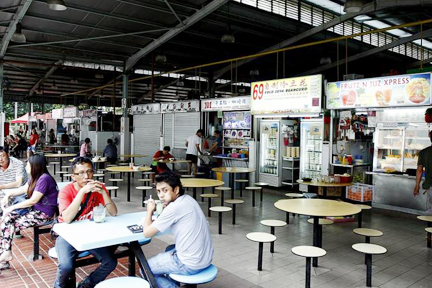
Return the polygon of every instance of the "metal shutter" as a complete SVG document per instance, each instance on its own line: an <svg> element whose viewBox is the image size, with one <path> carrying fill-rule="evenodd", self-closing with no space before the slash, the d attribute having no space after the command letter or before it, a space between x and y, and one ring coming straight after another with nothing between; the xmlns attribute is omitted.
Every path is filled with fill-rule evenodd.
<svg viewBox="0 0 432 288"><path fill-rule="evenodd" d="M166 113L168 114L164 114L164 146L170 146L172 149L173 147L173 126L174 114L170 113L171 114Z"/></svg>
<svg viewBox="0 0 432 288"><path fill-rule="evenodd" d="M135 162L139 165L146 164L150 164L153 156L155 152L159 150L162 121L162 114L154 114L152 115L134 115L134 153L148 155L148 157L142 158L135 158Z"/></svg>
<svg viewBox="0 0 432 288"><path fill-rule="evenodd" d="M190 136L195 134L200 127L200 112L191 112L189 113L177 113L173 114L174 116L174 148L179 148L186 149L185 145L186 139Z"/></svg>

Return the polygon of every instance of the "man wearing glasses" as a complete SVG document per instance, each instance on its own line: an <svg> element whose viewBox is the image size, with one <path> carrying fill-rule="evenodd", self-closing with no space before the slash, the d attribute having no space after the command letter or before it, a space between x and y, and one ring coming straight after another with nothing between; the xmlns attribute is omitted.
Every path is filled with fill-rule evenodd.
<svg viewBox="0 0 432 288"><path fill-rule="evenodd" d="M90 159L82 157L78 157L72 164L72 176L73 182L64 187L59 194L59 222L64 222L68 223L92 218L93 208L101 204L105 206L108 213L112 216L117 215L117 208L108 193L103 183L93 180L93 167ZM55 246L58 257L58 261L57 276L53 287L75 287L75 283L70 283L70 277L74 271L74 262L79 252L71 245L60 236L56 240ZM92 288L97 284L105 279L117 266L117 260L114 256L115 247L105 247L91 250L88 251L101 262L100 266L78 285L79 288ZM80 236L76 237L85 237L85 235Z"/></svg>
<svg viewBox="0 0 432 288"><path fill-rule="evenodd" d="M9 157L8 148L0 146L0 200L5 196L5 192L3 189L17 188L23 185L27 182L27 174L25 170L24 164L18 159L13 157ZM0 207L0 215L3 213Z"/></svg>

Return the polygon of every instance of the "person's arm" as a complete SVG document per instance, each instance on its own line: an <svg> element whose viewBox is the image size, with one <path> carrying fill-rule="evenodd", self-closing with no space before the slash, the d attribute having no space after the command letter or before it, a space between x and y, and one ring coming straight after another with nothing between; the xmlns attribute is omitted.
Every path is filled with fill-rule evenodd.
<svg viewBox="0 0 432 288"><path fill-rule="evenodd" d="M9 207L8 207L3 210L3 217L5 217L11 212L17 209L25 208L34 206L37 203L43 198L44 194L40 192L36 191L34 191L31 198L18 203Z"/></svg>
<svg viewBox="0 0 432 288"><path fill-rule="evenodd" d="M160 160L160 156L159 152L156 152L153 157L153 161L159 161Z"/></svg>
<svg viewBox="0 0 432 288"><path fill-rule="evenodd" d="M16 181L9 183L1 185L0 184L0 189L4 189L17 188L21 186L23 179L23 177L21 176L17 177L16 176Z"/></svg>
<svg viewBox="0 0 432 288"><path fill-rule="evenodd" d="M200 147L200 144L196 144L197 152L198 150L199 154L203 154L202 151L201 152L199 145Z"/></svg>
<svg viewBox="0 0 432 288"><path fill-rule="evenodd" d="M100 193L102 194L107 212L111 215L109 216L116 216L118 212L115 204L107 192L104 187L103 187Z"/></svg>
<svg viewBox="0 0 432 288"><path fill-rule="evenodd" d="M214 141L212 145L209 149L208 152L210 153L217 149L218 148L218 144L216 140L215 143Z"/></svg>
<svg viewBox="0 0 432 288"><path fill-rule="evenodd" d="M11 197L13 197L25 194L26 193L28 188L28 184L26 182L26 184L18 188L13 189L9 189L5 191L5 195L3 199L1 201L1 206L4 207L9 203L10 196Z"/></svg>
<svg viewBox="0 0 432 288"><path fill-rule="evenodd" d="M143 232L145 237L149 238L154 236L155 235L159 232L157 228L151 223L153 223L152 216L156 208L156 205L154 200L153 199L149 199L147 202L147 214L144 221L143 225L144 227Z"/></svg>
<svg viewBox="0 0 432 288"><path fill-rule="evenodd" d="M189 142L187 140L185 143L186 148L187 147L188 147Z"/></svg>
<svg viewBox="0 0 432 288"><path fill-rule="evenodd" d="M418 165L416 172L416 184L413 192L414 196L417 196L419 194L421 179L422 181L423 167L422 165Z"/></svg>

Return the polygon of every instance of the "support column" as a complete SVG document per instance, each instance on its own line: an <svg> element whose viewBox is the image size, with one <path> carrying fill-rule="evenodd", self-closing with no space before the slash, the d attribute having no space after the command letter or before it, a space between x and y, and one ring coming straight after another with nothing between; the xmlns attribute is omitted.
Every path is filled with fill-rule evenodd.
<svg viewBox="0 0 432 288"><path fill-rule="evenodd" d="M4 97L3 92L3 79L4 67L2 61L0 64L0 146L3 146L4 144L4 133L5 135L4 126L4 118L5 120L4 113L4 108L3 101Z"/></svg>
<svg viewBox="0 0 432 288"><path fill-rule="evenodd" d="M122 88L122 106L123 114L121 119L120 136L120 154L123 155L130 154L130 137L128 109L128 75L123 75L122 78L123 85Z"/></svg>

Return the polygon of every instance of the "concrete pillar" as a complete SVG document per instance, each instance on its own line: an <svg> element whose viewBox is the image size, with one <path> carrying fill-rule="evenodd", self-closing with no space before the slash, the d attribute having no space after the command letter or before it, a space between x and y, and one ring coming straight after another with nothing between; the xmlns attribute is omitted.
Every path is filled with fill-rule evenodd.
<svg viewBox="0 0 432 288"><path fill-rule="evenodd" d="M3 100L4 97L3 92L3 72L4 68L3 63L0 63L0 146L3 146L4 144L4 121L5 117L3 111L4 113Z"/></svg>
<svg viewBox="0 0 432 288"><path fill-rule="evenodd" d="M130 154L131 149L129 121L128 110L128 75L123 75L123 81L122 79L123 84L122 91L122 106L123 114L121 119L120 136L120 155L125 155Z"/></svg>

